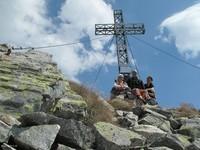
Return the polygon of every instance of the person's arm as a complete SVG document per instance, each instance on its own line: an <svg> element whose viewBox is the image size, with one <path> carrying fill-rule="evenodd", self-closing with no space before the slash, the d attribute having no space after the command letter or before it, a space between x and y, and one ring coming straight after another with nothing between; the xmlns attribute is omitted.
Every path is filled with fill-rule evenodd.
<svg viewBox="0 0 200 150"><path fill-rule="evenodd" d="M114 85L115 88L120 90L124 88L123 87L115 82Z"/></svg>
<svg viewBox="0 0 200 150"><path fill-rule="evenodd" d="M124 83L124 88L127 89L130 87L128 85L125 81Z"/></svg>
<svg viewBox="0 0 200 150"><path fill-rule="evenodd" d="M154 87L150 88L146 88L147 91L150 91L155 92L155 91Z"/></svg>
<svg viewBox="0 0 200 150"><path fill-rule="evenodd" d="M152 92L148 92L149 96L155 98L156 96L154 87L146 89L147 91L151 91Z"/></svg>

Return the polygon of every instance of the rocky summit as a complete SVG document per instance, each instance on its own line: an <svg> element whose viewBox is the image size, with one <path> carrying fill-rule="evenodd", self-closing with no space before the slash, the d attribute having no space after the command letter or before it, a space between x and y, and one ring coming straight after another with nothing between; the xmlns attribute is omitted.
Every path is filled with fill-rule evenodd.
<svg viewBox="0 0 200 150"><path fill-rule="evenodd" d="M96 101L94 97L90 98L90 102L87 98L82 96L73 91L69 82L63 76L56 63L52 61L52 56L46 53L34 50L23 52L12 52L11 55L5 55L8 47L1 45L0 48L0 149L5 150L200 150L200 118L198 114L188 117L178 116L174 109L165 109L158 106L141 105L143 106L127 105L134 102L126 102L127 110L125 105L120 109L126 100L118 99L114 99L115 106L110 102L105 101L101 99L101 101ZM118 107L115 107L119 101Z"/></svg>

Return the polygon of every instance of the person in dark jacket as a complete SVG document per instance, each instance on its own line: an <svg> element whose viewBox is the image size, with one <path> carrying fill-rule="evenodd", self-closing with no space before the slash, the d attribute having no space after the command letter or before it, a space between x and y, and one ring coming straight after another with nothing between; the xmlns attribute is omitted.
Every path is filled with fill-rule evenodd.
<svg viewBox="0 0 200 150"><path fill-rule="evenodd" d="M136 71L132 71L129 78L128 78L127 82L128 86L132 89L136 88L140 89L144 89L144 86L143 81L138 78L137 73Z"/></svg>
<svg viewBox="0 0 200 150"><path fill-rule="evenodd" d="M132 71L130 75L130 77L127 81L128 86L129 86L135 95L142 100L145 100L147 95L147 93L144 86L143 81L138 78L137 73L136 71Z"/></svg>
<svg viewBox="0 0 200 150"><path fill-rule="evenodd" d="M148 75L147 79L146 83L147 82L144 86L145 86L145 90L146 90L148 95L147 98L146 102L151 105L157 105L156 98L155 90L154 87L153 83L153 79L150 75L149 77Z"/></svg>

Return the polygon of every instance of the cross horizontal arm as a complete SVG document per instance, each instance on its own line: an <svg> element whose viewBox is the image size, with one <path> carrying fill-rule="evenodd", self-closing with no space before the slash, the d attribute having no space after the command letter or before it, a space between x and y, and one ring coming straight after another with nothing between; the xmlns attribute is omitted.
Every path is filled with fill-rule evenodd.
<svg viewBox="0 0 200 150"><path fill-rule="evenodd" d="M117 35L124 34L128 35L139 34L143 34L145 33L144 24L129 24L125 25L121 24L113 25L115 24L96 24L95 27L95 34L98 35Z"/></svg>
<svg viewBox="0 0 200 150"><path fill-rule="evenodd" d="M95 34L98 35L114 35L115 33L115 28L114 24L95 24Z"/></svg>

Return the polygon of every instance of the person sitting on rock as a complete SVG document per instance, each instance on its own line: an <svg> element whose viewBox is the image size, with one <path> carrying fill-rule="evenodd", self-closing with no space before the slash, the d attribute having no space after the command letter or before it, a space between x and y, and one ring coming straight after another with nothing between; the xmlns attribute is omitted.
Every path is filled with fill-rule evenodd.
<svg viewBox="0 0 200 150"><path fill-rule="evenodd" d="M156 105L157 104L156 100L156 96L154 87L153 82L153 78L150 76L148 76L146 80L147 83L143 86L145 86L145 90L146 90L148 94L147 99L147 103L148 103L152 105Z"/></svg>
<svg viewBox="0 0 200 150"><path fill-rule="evenodd" d="M128 80L127 81L128 86L130 87L134 95L135 95L140 99L144 101L147 97L148 96L146 91L144 87L143 81L138 78L137 73L136 71L132 71Z"/></svg>
<svg viewBox="0 0 200 150"><path fill-rule="evenodd" d="M115 97L116 96L120 95L121 94L125 94L128 89L129 91L129 88L126 82L124 82L124 75L123 74L119 74L116 81L115 82L113 87L111 91L111 99Z"/></svg>

